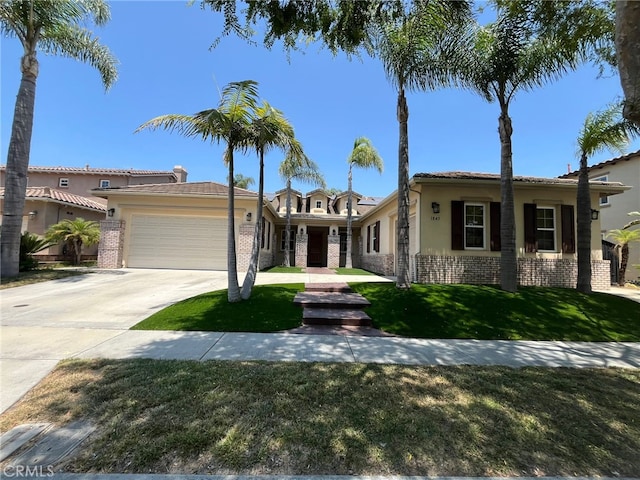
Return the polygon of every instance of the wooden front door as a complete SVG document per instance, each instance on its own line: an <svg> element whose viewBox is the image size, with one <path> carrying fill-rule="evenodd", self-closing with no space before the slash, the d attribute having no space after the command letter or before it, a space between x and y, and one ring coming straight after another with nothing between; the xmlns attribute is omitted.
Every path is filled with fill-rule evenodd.
<svg viewBox="0 0 640 480"><path fill-rule="evenodd" d="M322 231L309 229L308 236L309 240L307 266L320 267L326 266L326 255L323 248L326 238L326 232Z"/></svg>

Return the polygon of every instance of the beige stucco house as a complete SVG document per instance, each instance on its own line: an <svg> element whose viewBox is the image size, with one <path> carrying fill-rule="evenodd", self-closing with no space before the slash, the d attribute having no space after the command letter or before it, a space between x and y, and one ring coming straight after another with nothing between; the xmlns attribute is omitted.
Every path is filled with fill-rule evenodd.
<svg viewBox="0 0 640 480"><path fill-rule="evenodd" d="M601 228L600 235L605 239L608 232L615 229L620 229L633 219L627 213L640 210L640 150L632 153L593 165L589 169L589 180L620 182L632 187L621 195L600 197L597 203L592 202L592 205L600 210L601 216L600 224ZM626 277L627 281L640 279L640 269L631 265L640 265L640 243L631 243L629 247L630 257ZM577 178L579 172L575 171L563 176L562 178Z"/></svg>
<svg viewBox="0 0 640 480"><path fill-rule="evenodd" d="M110 268L120 267L226 269L227 186L213 182L128 186L92 190L93 194L105 198L115 214L103 222L99 266ZM412 281L432 283L499 283L500 234L500 175L458 172L417 174L411 179L410 200L410 248ZM577 180L521 177L514 178L519 281L521 285L575 286L577 268L575 212ZM284 190L264 199L264 219L260 268L281 264L284 248L289 248L294 265L338 267L345 264L346 232L346 205L319 189L305 194L294 192L291 216L292 234L290 244L285 246L286 194ZM384 275L394 275L396 266L397 195L393 193L380 201L358 195L353 220L353 264ZM236 188L234 217L239 270L247 269L256 214L257 196L255 192ZM592 244L593 282L594 288L607 288L609 284L609 263L602 259L599 220L593 220ZM618 182L598 182L591 184L592 202L597 205L601 198L622 194L629 188Z"/></svg>

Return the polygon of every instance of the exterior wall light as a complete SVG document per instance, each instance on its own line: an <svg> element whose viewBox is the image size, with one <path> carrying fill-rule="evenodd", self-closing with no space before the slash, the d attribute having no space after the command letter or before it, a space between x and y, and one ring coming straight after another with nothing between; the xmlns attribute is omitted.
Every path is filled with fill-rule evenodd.
<svg viewBox="0 0 640 480"><path fill-rule="evenodd" d="M432 208L433 213L436 214L440 213L440 204L437 202L432 202L431 206Z"/></svg>
<svg viewBox="0 0 640 480"><path fill-rule="evenodd" d="M599 210L593 209L591 209L591 220L598 220L599 216Z"/></svg>
<svg viewBox="0 0 640 480"><path fill-rule="evenodd" d="M304 229L305 228L301 227L299 232L301 235L304 234Z"/></svg>
<svg viewBox="0 0 640 480"><path fill-rule="evenodd" d="M115 212L115 208L111 208L107 210L107 213L108 217L113 217Z"/></svg>
<svg viewBox="0 0 640 480"><path fill-rule="evenodd" d="M336 235L336 231L334 228L332 231L332 235L335 236Z"/></svg>
<svg viewBox="0 0 640 480"><path fill-rule="evenodd" d="M38 210L33 210L28 213L29 219L34 219L36 216L38 212L36 211Z"/></svg>
<svg viewBox="0 0 640 480"><path fill-rule="evenodd" d="M246 215L246 220L247 222L251 222L252 217L252 213L250 212L249 211Z"/></svg>

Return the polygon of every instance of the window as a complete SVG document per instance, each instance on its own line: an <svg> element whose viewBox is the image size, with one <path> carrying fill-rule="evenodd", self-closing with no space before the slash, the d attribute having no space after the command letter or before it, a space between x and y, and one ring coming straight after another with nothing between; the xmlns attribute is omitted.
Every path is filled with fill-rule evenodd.
<svg viewBox="0 0 640 480"><path fill-rule="evenodd" d="M485 249L485 221L484 217L485 207L481 204L465 204L465 229L464 233L465 249Z"/></svg>
<svg viewBox="0 0 640 480"><path fill-rule="evenodd" d="M59 187L67 188L69 185L69 179L67 178L59 178Z"/></svg>
<svg viewBox="0 0 640 480"><path fill-rule="evenodd" d="M380 232L380 221L377 221L373 226L373 251L375 252L379 252L380 250L380 238L379 240Z"/></svg>
<svg viewBox="0 0 640 480"><path fill-rule="evenodd" d="M340 228L339 231L339 249L340 253L346 253L347 247L347 234L346 229Z"/></svg>
<svg viewBox="0 0 640 480"><path fill-rule="evenodd" d="M294 251L295 249L295 235L296 229L294 228L290 230L289 247L289 251ZM286 239L286 230L282 230L281 235L281 248L280 246L281 251L285 251Z"/></svg>
<svg viewBox="0 0 640 480"><path fill-rule="evenodd" d="M322 202L321 200L317 200L316 203L316 208L322 208Z"/></svg>
<svg viewBox="0 0 640 480"><path fill-rule="evenodd" d="M543 251L555 251L555 209L548 207L538 207L536 213L536 236L538 244L538 250Z"/></svg>
<svg viewBox="0 0 640 480"><path fill-rule="evenodd" d="M110 180L100 180L99 184L99 188L110 188Z"/></svg>
<svg viewBox="0 0 640 480"><path fill-rule="evenodd" d="M260 248L265 248L266 227L266 221L264 217L262 218L261 227L261 244Z"/></svg>
<svg viewBox="0 0 640 480"><path fill-rule="evenodd" d="M600 197L599 200L599 205L601 206L610 204L608 195L604 197ZM590 179L590 180L594 181L603 182L608 182L609 180L607 175L599 177Z"/></svg>

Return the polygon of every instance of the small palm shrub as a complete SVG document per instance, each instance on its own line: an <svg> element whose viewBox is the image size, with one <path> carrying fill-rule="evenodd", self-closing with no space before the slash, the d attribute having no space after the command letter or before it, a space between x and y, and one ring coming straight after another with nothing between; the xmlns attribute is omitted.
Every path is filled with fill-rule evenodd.
<svg viewBox="0 0 640 480"><path fill-rule="evenodd" d="M55 244L40 236L29 232L24 232L21 237L19 260L19 271L25 271L32 270L38 267L38 261L32 256L35 254Z"/></svg>

